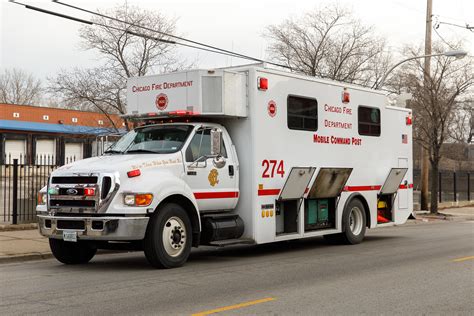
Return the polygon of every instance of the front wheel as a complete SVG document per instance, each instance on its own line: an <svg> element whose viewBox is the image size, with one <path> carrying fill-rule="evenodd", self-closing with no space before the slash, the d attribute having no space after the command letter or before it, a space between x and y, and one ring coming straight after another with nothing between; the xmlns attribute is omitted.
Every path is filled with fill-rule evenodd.
<svg viewBox="0 0 474 316"><path fill-rule="evenodd" d="M159 208L150 220L147 230L144 242L144 250L146 258L153 267L160 268L173 268L182 266L187 260L191 252L192 238L192 232L190 220L185 210L179 204L170 203Z"/></svg>
<svg viewBox="0 0 474 316"><path fill-rule="evenodd" d="M50 248L55 258L62 263L67 264L84 264L89 262L93 258L97 251L91 244L85 241L69 242L59 239L50 238L49 240Z"/></svg>
<svg viewBox="0 0 474 316"><path fill-rule="evenodd" d="M332 243L356 244L361 243L365 236L366 226L366 217L365 208L361 201L355 198L350 201L344 210L342 218L342 233L338 234L325 235L324 238L328 241Z"/></svg>

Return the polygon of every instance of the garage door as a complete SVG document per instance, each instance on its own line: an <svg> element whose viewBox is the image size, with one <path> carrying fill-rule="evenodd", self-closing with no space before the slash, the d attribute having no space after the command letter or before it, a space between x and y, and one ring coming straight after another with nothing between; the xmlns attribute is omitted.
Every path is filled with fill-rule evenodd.
<svg viewBox="0 0 474 316"><path fill-rule="evenodd" d="M45 162L50 161L51 164L54 160L55 154L55 141L50 139L41 139L36 141L36 160L37 164L43 161Z"/></svg>
<svg viewBox="0 0 474 316"><path fill-rule="evenodd" d="M83 144L81 143L66 143L65 146L65 155L66 163L69 163L73 161L81 160L83 157Z"/></svg>
<svg viewBox="0 0 474 316"><path fill-rule="evenodd" d="M6 163L13 163L13 159L19 159L19 163L22 163L24 160L26 152L26 141L24 140L6 140L5 143L5 147Z"/></svg>

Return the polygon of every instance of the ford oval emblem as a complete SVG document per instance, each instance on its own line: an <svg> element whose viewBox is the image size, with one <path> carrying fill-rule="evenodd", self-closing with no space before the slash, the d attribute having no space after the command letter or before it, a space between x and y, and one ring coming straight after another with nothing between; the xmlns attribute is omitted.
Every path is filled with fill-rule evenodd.
<svg viewBox="0 0 474 316"><path fill-rule="evenodd" d="M78 190L71 188L69 189L65 192L69 195L76 195L78 194Z"/></svg>

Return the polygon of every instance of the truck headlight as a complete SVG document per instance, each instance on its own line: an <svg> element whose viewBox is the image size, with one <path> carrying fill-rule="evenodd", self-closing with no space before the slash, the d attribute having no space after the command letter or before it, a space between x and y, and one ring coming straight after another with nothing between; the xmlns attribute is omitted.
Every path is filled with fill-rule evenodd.
<svg viewBox="0 0 474 316"><path fill-rule="evenodd" d="M47 200L47 192L38 192L37 197L37 205L45 205Z"/></svg>
<svg viewBox="0 0 474 316"><path fill-rule="evenodd" d="M124 193L123 200L124 204L128 206L149 206L152 202L153 198L153 194L149 193Z"/></svg>

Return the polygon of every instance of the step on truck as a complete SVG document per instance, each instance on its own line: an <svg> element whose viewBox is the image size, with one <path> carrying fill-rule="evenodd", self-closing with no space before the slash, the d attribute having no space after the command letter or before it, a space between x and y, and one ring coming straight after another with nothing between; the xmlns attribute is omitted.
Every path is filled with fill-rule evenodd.
<svg viewBox="0 0 474 316"><path fill-rule="evenodd" d="M67 264L86 263L95 255L97 249L128 247L143 249L147 259L153 267L171 268L183 265L189 257L192 247L244 244L260 244L322 236L330 241L357 244L362 241L367 229L405 223L413 208L412 181L412 116L410 109L393 105L386 93L358 86L269 69L258 64L231 68L187 71L128 79L126 120L135 124L133 128L100 156L86 159L63 166L52 172L48 184L39 194L37 209L40 233L48 237L52 252L59 261Z"/></svg>

